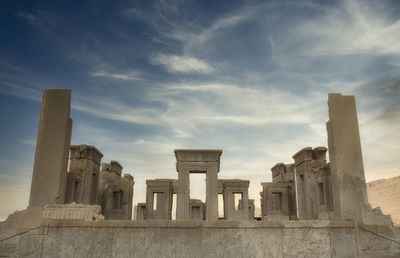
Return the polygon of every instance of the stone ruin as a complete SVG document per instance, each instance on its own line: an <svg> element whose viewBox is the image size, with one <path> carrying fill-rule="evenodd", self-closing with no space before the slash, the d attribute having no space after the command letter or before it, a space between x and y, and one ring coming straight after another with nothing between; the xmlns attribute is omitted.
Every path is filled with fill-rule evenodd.
<svg viewBox="0 0 400 258"><path fill-rule="evenodd" d="M10 214L8 219L0 224L0 256L37 257L85 257L89 256L110 257L171 257L356 257L400 257L400 240L398 229L393 227L390 216L382 214L379 208L373 210L368 202L357 116L354 96L328 94L329 119L326 125L328 136L328 147L304 148L293 155L293 164L278 163L271 168L273 182L263 182L260 194L261 217L255 217L255 200L248 198L249 180L233 179L218 179L222 150L192 149L175 149L177 179L157 179L147 180L146 202L137 204L135 221L132 221L132 207L134 178L129 174L122 175L122 165L117 161L101 163L103 155L96 147L88 145L70 145L72 126L70 114L71 90L46 90L43 95L29 203L28 209ZM190 173L206 173L206 201L190 199L189 178ZM218 218L218 194L223 196L224 218ZM174 195L176 195L176 221L172 218ZM328 151L330 163L326 163Z"/></svg>

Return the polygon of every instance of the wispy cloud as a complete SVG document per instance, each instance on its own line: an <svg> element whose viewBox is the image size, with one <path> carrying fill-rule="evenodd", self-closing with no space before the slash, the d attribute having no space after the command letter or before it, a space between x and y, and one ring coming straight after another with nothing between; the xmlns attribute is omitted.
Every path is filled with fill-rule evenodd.
<svg viewBox="0 0 400 258"><path fill-rule="evenodd" d="M163 65L169 72L174 73L212 73L213 69L210 64L204 61L197 58L191 56L187 56L169 55L160 54L152 57L151 60L153 64Z"/></svg>
<svg viewBox="0 0 400 258"><path fill-rule="evenodd" d="M90 73L89 74L94 77L101 78L113 79L120 80L144 80L140 75L140 73L131 71L132 72L126 73L113 73L100 70L101 71L97 71Z"/></svg>
<svg viewBox="0 0 400 258"><path fill-rule="evenodd" d="M284 45L286 47L294 47L294 50L300 51L309 56L333 55L370 54L375 55L400 54L400 43L399 38L400 24L400 20L396 19L394 20L390 17L388 8L383 1L372 4L368 1L352 0L342 0L338 6L324 10L324 15L317 16L311 19L304 19L290 28L286 33L299 40L301 49L295 47L296 42L289 42Z"/></svg>
<svg viewBox="0 0 400 258"><path fill-rule="evenodd" d="M16 16L24 20L29 23L29 24L42 32L47 34L50 30L52 30L56 28L58 23L57 16L56 14L48 10L43 9L39 9L32 12L26 11L20 11L16 13Z"/></svg>
<svg viewBox="0 0 400 258"><path fill-rule="evenodd" d="M214 21L208 26L193 31L193 27L189 26L188 27L180 26L174 26L172 30L167 33L163 33L165 37L170 37L178 40L183 43L186 51L193 51L193 48L201 47L208 42L219 33L223 30L228 29L250 18L253 13L247 8L233 14L227 15Z"/></svg>

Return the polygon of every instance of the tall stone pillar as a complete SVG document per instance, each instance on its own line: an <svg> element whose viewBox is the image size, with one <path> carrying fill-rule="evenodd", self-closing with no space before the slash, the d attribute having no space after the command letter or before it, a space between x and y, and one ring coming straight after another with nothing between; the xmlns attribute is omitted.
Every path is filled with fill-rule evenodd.
<svg viewBox="0 0 400 258"><path fill-rule="evenodd" d="M177 206L176 219L179 220L189 220L190 218L190 211L189 207L190 197L190 188L189 171L188 169L180 168L178 164L177 163L178 177L178 185L177 202Z"/></svg>
<svg viewBox="0 0 400 258"><path fill-rule="evenodd" d="M334 202L335 218L340 219L354 219L361 220L363 212L368 205L366 186L361 146L356 108L355 100L355 96L348 96L335 93L328 96L329 116L329 120L326 125L328 134L328 142L333 195Z"/></svg>
<svg viewBox="0 0 400 258"><path fill-rule="evenodd" d="M70 115L71 91L62 89L52 89L44 91L43 95L36 147L29 204L29 208L38 207L42 207L47 204L63 204L65 196L68 159L68 154L70 145L72 125L72 121Z"/></svg>
<svg viewBox="0 0 400 258"><path fill-rule="evenodd" d="M206 178L206 220L218 220L218 167L212 167L211 169L207 171Z"/></svg>

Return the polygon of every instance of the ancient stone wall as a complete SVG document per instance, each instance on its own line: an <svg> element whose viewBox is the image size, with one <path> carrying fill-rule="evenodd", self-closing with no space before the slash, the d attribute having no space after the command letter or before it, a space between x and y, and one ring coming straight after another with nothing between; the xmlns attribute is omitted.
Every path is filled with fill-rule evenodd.
<svg viewBox="0 0 400 258"><path fill-rule="evenodd" d="M367 183L368 198L373 208L380 207L384 214L390 214L394 224L400 227L400 176L393 177L393 178L378 180Z"/></svg>
<svg viewBox="0 0 400 258"><path fill-rule="evenodd" d="M75 220L55 220L43 222L45 226L20 237L15 253L19 257L188 257L336 257L400 257L400 245L361 229L356 229L353 221L313 221L269 222L265 221L249 222L217 221L219 222L169 221L109 221L87 222ZM377 231L386 236L394 236L387 227L379 226L365 230Z"/></svg>

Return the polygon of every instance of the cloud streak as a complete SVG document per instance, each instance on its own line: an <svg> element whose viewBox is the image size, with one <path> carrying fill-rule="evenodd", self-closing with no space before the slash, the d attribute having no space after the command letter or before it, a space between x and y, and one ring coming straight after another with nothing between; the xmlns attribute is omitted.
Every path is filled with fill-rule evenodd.
<svg viewBox="0 0 400 258"><path fill-rule="evenodd" d="M100 70L101 71L94 71L96 72L89 73L89 75L98 78L102 78L118 80L127 80L125 81L134 80L144 80L141 76L140 78L140 73L135 72L123 73L113 73Z"/></svg>
<svg viewBox="0 0 400 258"><path fill-rule="evenodd" d="M210 73L214 70L209 64L204 61L197 58L191 56L187 56L169 55L159 54L151 58L151 63L158 65L163 65L169 72L174 73Z"/></svg>

